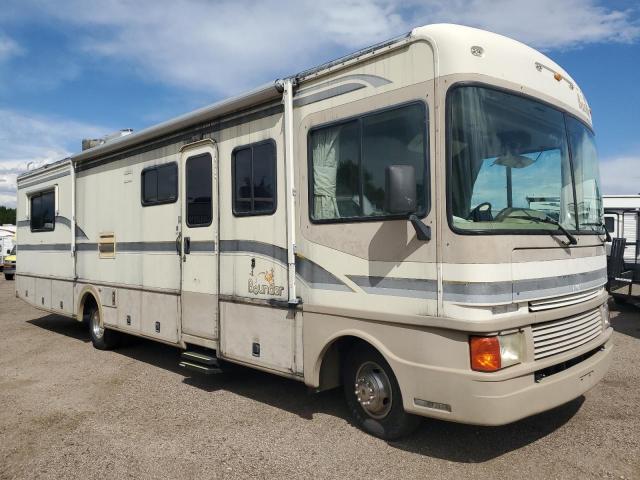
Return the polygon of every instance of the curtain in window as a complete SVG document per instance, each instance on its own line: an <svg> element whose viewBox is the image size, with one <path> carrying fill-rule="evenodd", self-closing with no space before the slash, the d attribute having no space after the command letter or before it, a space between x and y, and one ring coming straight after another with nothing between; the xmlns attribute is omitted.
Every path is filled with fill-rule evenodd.
<svg viewBox="0 0 640 480"><path fill-rule="evenodd" d="M339 155L340 132L342 127L339 126L319 131L314 134L312 147L313 151L314 201L314 218L319 220L328 219L339 218L339 213L336 198L336 179Z"/></svg>

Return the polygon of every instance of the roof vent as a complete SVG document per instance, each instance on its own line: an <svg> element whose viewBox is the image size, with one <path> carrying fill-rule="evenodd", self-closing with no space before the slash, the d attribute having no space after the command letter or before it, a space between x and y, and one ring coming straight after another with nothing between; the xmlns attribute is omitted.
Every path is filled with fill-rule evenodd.
<svg viewBox="0 0 640 480"><path fill-rule="evenodd" d="M119 138L125 136L129 135L133 133L133 129L128 128L126 129L122 129L118 131L108 134L100 138L94 139L82 139L82 151L99 146Z"/></svg>

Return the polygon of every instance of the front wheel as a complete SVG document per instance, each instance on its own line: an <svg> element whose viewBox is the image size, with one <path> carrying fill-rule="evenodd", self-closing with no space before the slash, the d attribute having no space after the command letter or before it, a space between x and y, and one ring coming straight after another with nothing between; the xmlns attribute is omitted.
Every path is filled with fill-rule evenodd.
<svg viewBox="0 0 640 480"><path fill-rule="evenodd" d="M393 372L383 356L373 348L366 345L360 344L351 349L346 357L342 372L344 391L346 402L354 421L359 428L375 436L385 440L393 440L408 435L418 427L421 419L404 411L400 388Z"/></svg>
<svg viewBox="0 0 640 480"><path fill-rule="evenodd" d="M117 346L118 340L118 332L106 329L104 327L100 320L100 313L98 308L94 306L89 313L89 327L92 343L95 348L101 350L109 350Z"/></svg>
<svg viewBox="0 0 640 480"><path fill-rule="evenodd" d="M14 278L14 274L5 274L4 276L6 280L13 280Z"/></svg>

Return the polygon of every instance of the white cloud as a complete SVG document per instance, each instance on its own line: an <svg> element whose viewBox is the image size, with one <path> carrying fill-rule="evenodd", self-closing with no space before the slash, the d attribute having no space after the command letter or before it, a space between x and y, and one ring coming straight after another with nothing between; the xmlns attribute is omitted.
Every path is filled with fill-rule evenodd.
<svg viewBox="0 0 640 480"><path fill-rule="evenodd" d="M9 37L1 33L0 34L0 62L5 61L13 57L24 54L24 50L16 41Z"/></svg>
<svg viewBox="0 0 640 480"><path fill-rule="evenodd" d="M491 1L473 0L438 0L431 2L416 2L416 5L431 5L431 16L428 11L420 19L455 22L482 28L512 37L539 49L564 49L591 43L610 42L632 42L640 36L640 26L632 11L614 10L595 0L495 0Z"/></svg>
<svg viewBox="0 0 640 480"><path fill-rule="evenodd" d="M381 40L407 29L402 19L388 6L365 0L350 0L346 2L302 2L289 5L274 1L256 2L223 1L219 2L154 2L152 6L146 2L123 5L119 0L112 0L108 9L109 14L82 18L80 22L102 26L99 34L92 33L83 44L86 51L120 61L126 68L133 67L140 74L153 80L157 79L180 87L224 94L236 93L317 62L318 58L325 58L322 52L349 49Z"/></svg>
<svg viewBox="0 0 640 480"><path fill-rule="evenodd" d="M640 194L640 154L612 158L602 160L600 164L600 169L603 193L612 195L619 194Z"/></svg>
<svg viewBox="0 0 640 480"><path fill-rule="evenodd" d="M543 49L568 48L595 42L630 42L640 37L640 27L630 11L618 11L602 5L596 0L490 0L386 0L266 1L142 0L131 2L120 0L103 0L97 7L88 9L82 0L51 3L32 0L31 14L46 17L64 25L70 24L79 35L77 42L85 52L117 61L121 68L133 69L151 82L160 81L188 89L223 94L235 93L326 60L338 53L342 53L386 39L422 24L441 22L461 23L484 28L513 37Z"/></svg>
<svg viewBox="0 0 640 480"><path fill-rule="evenodd" d="M36 167L62 159L80 150L81 139L85 137L99 137L112 130L104 127L98 127L63 118L42 116L9 110L0 109L0 118L3 126L0 130L0 205L10 206L14 207L16 198L16 179L18 175L26 170L28 164L32 162L31 168Z"/></svg>

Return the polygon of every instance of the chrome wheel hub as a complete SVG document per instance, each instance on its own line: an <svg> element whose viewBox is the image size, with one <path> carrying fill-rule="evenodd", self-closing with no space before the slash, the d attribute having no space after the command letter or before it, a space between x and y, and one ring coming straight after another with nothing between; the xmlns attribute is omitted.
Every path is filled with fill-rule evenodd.
<svg viewBox="0 0 640 480"><path fill-rule="evenodd" d="M355 395L358 401L366 413L370 416L377 419L385 417L391 409L392 403L392 391L389 379L384 371L379 365L374 362L365 362L358 370L356 375L355 390Z"/></svg>
<svg viewBox="0 0 640 480"><path fill-rule="evenodd" d="M100 339L103 337L104 333L104 327L100 325L100 320L99 315L97 311L94 311L91 317L91 326L93 334L95 338Z"/></svg>

